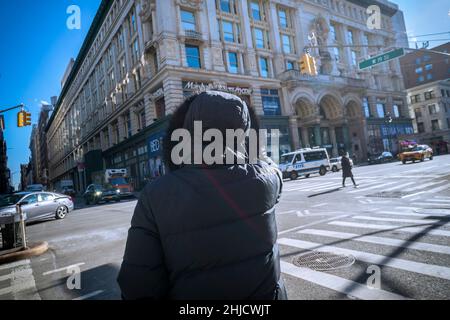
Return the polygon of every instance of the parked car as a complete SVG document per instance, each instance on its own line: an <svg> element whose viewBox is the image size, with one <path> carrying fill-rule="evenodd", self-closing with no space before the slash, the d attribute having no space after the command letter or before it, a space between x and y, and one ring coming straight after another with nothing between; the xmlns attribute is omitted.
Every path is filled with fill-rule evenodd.
<svg viewBox="0 0 450 320"><path fill-rule="evenodd" d="M413 163L417 161L421 161L422 162L426 159L433 160L433 149L431 148L427 145L417 145L404 152L400 153L399 158L399 160L404 164L408 163L406 162L408 161L412 161Z"/></svg>
<svg viewBox="0 0 450 320"><path fill-rule="evenodd" d="M331 171L334 172L340 172L338 171L342 170L342 157L337 157L339 158L334 158L330 159ZM351 166L353 167L354 164L352 159L349 159L350 161Z"/></svg>
<svg viewBox="0 0 450 320"><path fill-rule="evenodd" d="M27 186L25 191L28 192L41 192L45 191L45 189L43 185L41 184L35 184Z"/></svg>
<svg viewBox="0 0 450 320"><path fill-rule="evenodd" d="M120 194L120 190L115 188L111 184L99 185L93 184L88 186L86 191L83 196L87 205L92 204L97 204L101 202L105 202L107 203L111 201L120 202L121 200Z"/></svg>
<svg viewBox="0 0 450 320"><path fill-rule="evenodd" d="M390 162L394 160L394 157L392 153L388 152L383 152L381 155L375 156L368 159L368 161L370 165L377 164L381 164Z"/></svg>
<svg viewBox="0 0 450 320"><path fill-rule="evenodd" d="M21 192L8 195L4 195L0 196L0 216L13 215L16 213L16 205L20 204L23 212L27 218L27 222L46 219L50 218L63 219L71 212L74 210L74 204L70 197L62 194L47 192Z"/></svg>
<svg viewBox="0 0 450 320"><path fill-rule="evenodd" d="M298 177L303 176L309 178L311 174L319 173L323 177L330 169L330 162L327 150L322 148L309 148L305 149L301 149L281 156L279 168L283 174L283 178L289 178L295 181Z"/></svg>
<svg viewBox="0 0 450 320"><path fill-rule="evenodd" d="M73 198L76 196L76 192L73 187L74 186L65 186L61 188L63 189L62 190L61 193L69 196Z"/></svg>

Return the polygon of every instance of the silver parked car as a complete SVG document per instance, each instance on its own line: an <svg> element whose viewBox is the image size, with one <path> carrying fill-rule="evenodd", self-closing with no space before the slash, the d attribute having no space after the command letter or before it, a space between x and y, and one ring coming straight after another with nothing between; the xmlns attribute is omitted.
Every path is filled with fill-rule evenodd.
<svg viewBox="0 0 450 320"><path fill-rule="evenodd" d="M21 203L22 210L25 214L27 218L27 222L30 222L49 218L64 219L67 215L67 214L74 210L74 204L70 196L48 192L36 192L32 193L26 192L0 196L0 216L14 215L16 212L16 205Z"/></svg>

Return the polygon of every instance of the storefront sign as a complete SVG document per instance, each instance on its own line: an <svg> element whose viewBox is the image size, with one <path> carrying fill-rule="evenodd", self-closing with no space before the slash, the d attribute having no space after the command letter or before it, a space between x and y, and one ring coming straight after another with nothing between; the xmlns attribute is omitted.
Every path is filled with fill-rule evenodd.
<svg viewBox="0 0 450 320"><path fill-rule="evenodd" d="M213 90L225 92L233 94L240 96L247 95L252 95L253 91L252 89L248 88L232 87L225 84L214 83L214 84L210 83L208 84L192 82L187 82L184 86L184 90L191 90L197 92L204 92L209 90Z"/></svg>
<svg viewBox="0 0 450 320"><path fill-rule="evenodd" d="M149 137L148 142L148 150L149 158L154 158L162 155L163 145L163 140L165 136L165 132L159 132Z"/></svg>

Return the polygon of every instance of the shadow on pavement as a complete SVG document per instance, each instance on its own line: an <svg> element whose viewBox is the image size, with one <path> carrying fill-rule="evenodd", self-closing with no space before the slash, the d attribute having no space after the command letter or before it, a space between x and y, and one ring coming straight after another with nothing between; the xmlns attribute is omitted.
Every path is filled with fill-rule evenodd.
<svg viewBox="0 0 450 320"><path fill-rule="evenodd" d="M342 189L340 188L336 188L334 189L327 190L325 191L320 193L309 195L308 198L311 198L316 197L322 195L328 194L340 191Z"/></svg>
<svg viewBox="0 0 450 320"><path fill-rule="evenodd" d="M80 299L81 300L121 300L121 294L120 289L117 283L117 278L119 271L119 266L112 264L107 264L81 272L81 290L76 289L72 290L68 289L67 284L70 275L68 274L63 278L52 281L51 285L44 288L40 288L39 292L41 293L47 291L51 292L55 288L60 288L64 294L66 300Z"/></svg>

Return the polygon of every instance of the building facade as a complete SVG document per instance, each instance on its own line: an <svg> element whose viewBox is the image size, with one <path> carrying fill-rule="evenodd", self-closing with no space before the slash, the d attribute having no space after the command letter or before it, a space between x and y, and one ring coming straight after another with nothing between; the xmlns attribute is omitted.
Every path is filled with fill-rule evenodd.
<svg viewBox="0 0 450 320"><path fill-rule="evenodd" d="M415 132L414 136L407 136L405 139L415 140L419 143L431 145L436 155L445 154L449 153L450 147L450 79L441 81L437 81L408 89L408 98L410 105L410 110Z"/></svg>
<svg viewBox="0 0 450 320"><path fill-rule="evenodd" d="M3 194L11 192L10 177L10 171L8 168L7 145L4 136L3 130L0 127L0 194Z"/></svg>
<svg viewBox="0 0 450 320"><path fill-rule="evenodd" d="M164 173L160 147L168 116L191 94L209 88L238 94L257 111L264 128L280 130L280 153L312 145L326 147L334 157L346 150L361 161L367 154L390 150L395 152L397 135L412 132L399 62L395 61L364 71L358 71L357 62L391 47L406 47L404 16L397 6L387 1L287 0L118 0L103 1L78 57L66 78L55 110L47 127L50 180L54 183L63 179L73 179L80 192L90 180L86 175L86 153L101 149L104 168L127 168L136 188L142 187L146 180ZM317 60L320 73L317 77L306 77L298 71L300 57L307 48ZM372 30L367 27L366 7L375 3L381 7L381 29Z"/></svg>
<svg viewBox="0 0 450 320"><path fill-rule="evenodd" d="M408 54L400 59L402 71L406 89L410 89L415 87L433 83L440 80L445 80L450 78L450 56L446 56L438 53L418 51ZM446 53L450 53L450 42L431 49L433 51Z"/></svg>

